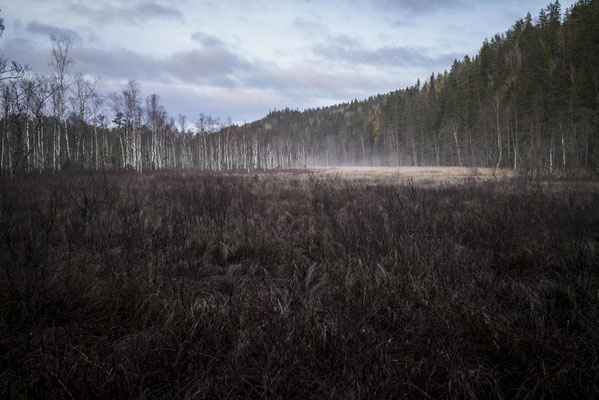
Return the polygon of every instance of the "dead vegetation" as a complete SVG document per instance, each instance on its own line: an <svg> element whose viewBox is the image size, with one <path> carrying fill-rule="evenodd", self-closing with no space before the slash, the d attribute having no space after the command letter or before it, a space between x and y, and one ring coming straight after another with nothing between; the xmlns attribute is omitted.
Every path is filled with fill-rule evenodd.
<svg viewBox="0 0 599 400"><path fill-rule="evenodd" d="M599 207L597 192L584 185L545 182L527 177L477 180L466 177L454 184L419 185L417 179L349 179L296 171L291 173L227 174L164 172L139 176L131 173L66 173L58 175L32 175L0 181L0 396L7 398L591 398L599 396L599 279L596 226L591 222Z"/></svg>

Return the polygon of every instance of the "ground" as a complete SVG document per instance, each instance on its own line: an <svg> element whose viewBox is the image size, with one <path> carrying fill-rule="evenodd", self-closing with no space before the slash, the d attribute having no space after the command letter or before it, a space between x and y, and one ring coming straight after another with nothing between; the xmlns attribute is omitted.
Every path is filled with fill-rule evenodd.
<svg viewBox="0 0 599 400"><path fill-rule="evenodd" d="M597 397L599 393L599 263L596 225L592 222L599 209L599 192L591 175L543 177L503 171L457 168L331 168L314 170L221 173L189 171L141 174L114 172L71 172L4 178L0 186L0 378L0 396L11 398L452 398Z"/></svg>

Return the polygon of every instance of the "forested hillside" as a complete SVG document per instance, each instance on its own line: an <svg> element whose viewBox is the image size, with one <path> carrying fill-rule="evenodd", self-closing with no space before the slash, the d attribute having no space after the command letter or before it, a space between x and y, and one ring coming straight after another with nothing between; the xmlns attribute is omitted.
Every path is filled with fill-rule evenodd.
<svg viewBox="0 0 599 400"><path fill-rule="evenodd" d="M599 149L599 1L580 1L563 14L557 1L542 10L536 19L528 15L517 22L506 32L485 40L478 54L453 63L449 71L431 76L426 82L417 81L414 86L363 101L300 113L288 110L273 112L264 119L264 128L309 144L321 164L331 163L401 165L452 165L547 169L586 166L596 163Z"/></svg>
<svg viewBox="0 0 599 400"><path fill-rule="evenodd" d="M53 38L54 48L50 62L53 73L45 75L36 74L2 57L0 67L0 164L2 172L10 174L23 170L59 169L67 167L157 169L169 168L246 169L348 164L355 165L449 165L552 170L556 168L595 167L599 162L599 0L582 0L563 12L558 2L549 5L534 19L530 14L518 21L506 32L485 41L477 55L455 61L449 70L407 88L361 101L303 111L291 110L273 111L261 120L240 127L200 114L189 121L182 114L176 118L168 116L155 93L143 98L140 86L133 80L121 90L104 96L96 91L94 81L72 71L71 42L66 37Z"/></svg>

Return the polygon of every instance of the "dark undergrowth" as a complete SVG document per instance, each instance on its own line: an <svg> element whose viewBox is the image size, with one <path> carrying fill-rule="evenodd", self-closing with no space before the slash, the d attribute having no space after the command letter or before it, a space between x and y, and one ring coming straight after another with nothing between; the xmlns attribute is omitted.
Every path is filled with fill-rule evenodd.
<svg viewBox="0 0 599 400"><path fill-rule="evenodd" d="M598 230L592 216L599 216L599 195L588 187L517 179L423 187L402 183L316 179L303 173L234 175L171 172L142 175L123 173L72 173L3 179L0 184L0 398L110 399L115 398L593 398L599 397L599 285Z"/></svg>

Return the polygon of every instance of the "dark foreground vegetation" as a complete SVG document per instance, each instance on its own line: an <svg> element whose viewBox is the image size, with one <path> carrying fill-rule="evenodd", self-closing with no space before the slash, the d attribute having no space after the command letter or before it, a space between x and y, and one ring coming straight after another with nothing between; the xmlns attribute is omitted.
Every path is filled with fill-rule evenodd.
<svg viewBox="0 0 599 400"><path fill-rule="evenodd" d="M15 398L596 398L599 394L599 278L596 229L591 220L599 211L597 191L585 183L521 178L480 182L474 178L454 185L418 186L404 182L317 179L306 173L220 175L199 173L86 173L30 176L0 180L0 398Z"/></svg>

